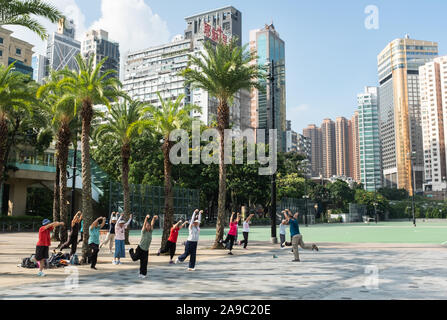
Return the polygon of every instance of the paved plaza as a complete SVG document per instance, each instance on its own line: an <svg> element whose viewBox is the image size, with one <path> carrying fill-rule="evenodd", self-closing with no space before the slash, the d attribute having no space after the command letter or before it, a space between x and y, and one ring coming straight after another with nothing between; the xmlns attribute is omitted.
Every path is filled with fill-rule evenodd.
<svg viewBox="0 0 447 320"><path fill-rule="evenodd" d="M37 281L34 270L27 272L27 281L20 280L13 283L6 281L8 277L18 276L18 270L9 270L8 274L2 271L0 281L0 299L205 299L308 299L312 300L329 299L345 300L394 299L447 299L447 247L437 244L388 244L320 243L320 252L300 251L301 263L291 262L293 256L288 249L282 250L266 242L252 242L249 251L236 246L233 256L227 256L225 252L213 253L205 247L211 244L203 240L202 251L210 254L199 255L196 272L187 272L187 262L180 265L167 265L167 257L150 256L149 277L143 280L138 279L138 263L127 262L122 266L112 266L108 257L100 256L99 271L92 271L86 266L79 267L78 286L70 287L76 283L76 273L65 274L63 269L50 270L48 276ZM179 244L177 253L183 252L183 246Z"/></svg>

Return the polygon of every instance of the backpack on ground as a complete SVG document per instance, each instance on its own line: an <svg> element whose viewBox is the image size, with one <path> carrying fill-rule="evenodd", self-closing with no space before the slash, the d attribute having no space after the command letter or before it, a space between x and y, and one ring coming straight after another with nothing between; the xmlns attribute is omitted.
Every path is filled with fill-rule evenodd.
<svg viewBox="0 0 447 320"><path fill-rule="evenodd" d="M39 266L34 262L32 261L30 257L26 257L28 258L23 258L22 260L21 267L26 268L36 268Z"/></svg>
<svg viewBox="0 0 447 320"><path fill-rule="evenodd" d="M77 254L73 254L73 255L70 260L70 264L73 265L79 265L79 259Z"/></svg>

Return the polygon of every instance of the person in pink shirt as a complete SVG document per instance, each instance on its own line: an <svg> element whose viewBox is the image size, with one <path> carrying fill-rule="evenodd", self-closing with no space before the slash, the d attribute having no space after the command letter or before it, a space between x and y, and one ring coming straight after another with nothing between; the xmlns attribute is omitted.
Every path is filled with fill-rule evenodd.
<svg viewBox="0 0 447 320"><path fill-rule="evenodd" d="M235 212L233 212L230 219L230 223L229 225L230 229L228 233L227 238L223 241L226 245L229 241L228 250L229 248L229 255L233 255L232 250L237 234L238 230L238 224L241 217L239 212L234 220Z"/></svg>

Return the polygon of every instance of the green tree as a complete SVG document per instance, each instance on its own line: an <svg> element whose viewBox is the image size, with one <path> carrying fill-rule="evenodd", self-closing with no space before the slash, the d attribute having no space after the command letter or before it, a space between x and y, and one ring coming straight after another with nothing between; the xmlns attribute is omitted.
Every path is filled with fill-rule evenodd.
<svg viewBox="0 0 447 320"><path fill-rule="evenodd" d="M120 90L121 84L114 75L117 71L111 70L100 72L107 58L94 65L96 57L93 55L84 60L79 54L76 59L78 71L71 71L65 70L61 71L64 76L59 82L57 86L62 87L66 90L65 99L74 99L76 110L78 105L80 105L80 115L82 127L81 135L82 169L82 210L84 221L84 234L85 234L82 251L82 263L86 261L88 249L88 234L90 225L93 221L93 215L91 181L90 146L90 137L92 126L92 122L95 114L93 108L94 105L106 105L110 110L112 101L117 99L118 96L125 96Z"/></svg>
<svg viewBox="0 0 447 320"><path fill-rule="evenodd" d="M338 180L328 185L327 188L329 190L331 199L336 209L340 209L346 212L348 208L348 204L354 200L355 191L350 188L347 182L340 180Z"/></svg>
<svg viewBox="0 0 447 320"><path fill-rule="evenodd" d="M121 178L123 193L124 209L124 215L127 219L130 214L130 203L129 180L129 162L131 155L131 148L134 140L137 136L137 131L130 129L141 120L143 111L147 104L141 102L124 99L121 103L114 104L111 108L107 123L103 124L96 130L95 135L100 136L104 139L108 139L112 142L115 142L120 147L121 163ZM126 232L126 242L128 245L128 232Z"/></svg>
<svg viewBox="0 0 447 320"><path fill-rule="evenodd" d="M40 36L43 41L47 36L47 31L43 25L38 20L31 16L42 17L47 19L54 23L55 23L60 19L64 17L60 11L53 5L41 0L0 0L0 26L7 25L18 25L27 28Z"/></svg>
<svg viewBox="0 0 447 320"><path fill-rule="evenodd" d="M306 180L297 173L291 173L284 175L278 174L277 187L277 191L278 199L287 198L296 198L301 199L305 195L306 191Z"/></svg>
<svg viewBox="0 0 447 320"><path fill-rule="evenodd" d="M172 183L172 165L170 161L170 152L175 142L170 141L170 134L175 130L191 127L192 121L190 114L194 111L200 112L200 108L196 106L190 105L181 106L185 95L180 95L176 101L169 100L165 101L158 92L158 97L161 104L160 108L152 105L146 106L143 110L145 118L135 123L131 127L131 131L138 129L138 133L142 133L145 128L163 137L162 149L164 158L164 212L163 233L161 247L164 247L168 239L173 222L174 216L173 190Z"/></svg>
<svg viewBox="0 0 447 320"><path fill-rule="evenodd" d="M218 99L217 118L217 128L221 136L220 145L219 182L218 209L218 217L216 227L216 236L213 249L224 248L220 242L223 238L225 220L226 198L226 166L224 160L224 131L229 128L229 110L234 98L235 94L242 89L250 90L254 88L262 89L258 81L260 79L264 79L267 77L259 65L250 63L256 58L251 53L246 50L247 46L241 48L237 44L237 39L233 39L229 44L218 43L215 47L211 42L205 42L205 52L201 52L198 56L191 55L189 65L182 73L185 78L185 84L190 85L194 88L200 88L207 91L210 95Z"/></svg>
<svg viewBox="0 0 447 320"><path fill-rule="evenodd" d="M41 100L41 104L46 108L49 115L52 119L51 126L56 138L56 157L57 169L55 188L59 188L58 193L55 189L54 196L59 198L59 202L55 198L53 202L59 210L59 216L57 220L55 216L53 221L61 221L65 223L59 230L59 238L61 242L67 241L68 215L67 192L67 168L69 151L69 147L72 141L72 137L74 133L73 128L76 130L78 123L74 100L71 96L65 97L64 91L64 87L57 86L63 75L59 72L52 71L46 83L39 88L37 92L37 98Z"/></svg>

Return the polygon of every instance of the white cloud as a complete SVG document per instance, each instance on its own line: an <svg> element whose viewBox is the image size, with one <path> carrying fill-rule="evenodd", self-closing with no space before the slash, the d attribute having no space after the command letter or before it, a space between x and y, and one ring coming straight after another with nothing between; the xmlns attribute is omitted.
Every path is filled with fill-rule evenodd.
<svg viewBox="0 0 447 320"><path fill-rule="evenodd" d="M87 27L85 16L81 11L75 0L48 0L63 12L68 17L74 20L76 31L76 40L82 40L87 30L96 29L101 29L108 31L110 39L119 42L121 54L121 61L124 61L127 51L138 50L168 42L170 38L170 33L166 22L159 15L155 14L149 6L142 0L101 0L101 11L99 14L100 18ZM14 26L7 26L7 28L15 32L13 36L24 40L34 45L33 52L45 55L46 51L46 41L42 41L39 37L27 29L22 27ZM57 30L57 25L50 22L44 19L39 19L50 34Z"/></svg>
<svg viewBox="0 0 447 320"><path fill-rule="evenodd" d="M167 24L159 15L153 13L152 9L142 0L102 0L101 5L101 18L94 22L89 29L102 29L108 31L110 39L119 42L122 60L127 52L146 48L152 46L158 45L169 41L170 33L168 29Z"/></svg>

